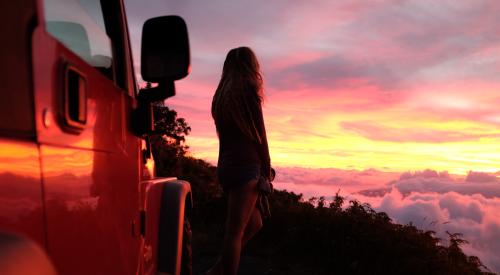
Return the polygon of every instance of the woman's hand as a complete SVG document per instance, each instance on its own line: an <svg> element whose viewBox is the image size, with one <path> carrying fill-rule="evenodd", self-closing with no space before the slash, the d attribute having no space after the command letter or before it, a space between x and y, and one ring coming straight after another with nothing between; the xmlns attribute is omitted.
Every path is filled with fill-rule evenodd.
<svg viewBox="0 0 500 275"><path fill-rule="evenodd" d="M270 167L270 172L269 176L270 174L269 178L268 178L271 183L275 178L276 172L274 168Z"/></svg>

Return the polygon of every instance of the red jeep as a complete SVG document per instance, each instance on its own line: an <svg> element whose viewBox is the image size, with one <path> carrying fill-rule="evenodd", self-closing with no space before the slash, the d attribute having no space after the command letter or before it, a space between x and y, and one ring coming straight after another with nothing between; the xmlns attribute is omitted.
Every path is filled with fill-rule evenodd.
<svg viewBox="0 0 500 275"><path fill-rule="evenodd" d="M144 24L142 42L141 72L144 80L159 84L154 88L138 91L136 82L126 19L122 0L15 0L0 3L2 45L0 49L0 86L2 98L0 102L0 274L150 274L164 273L177 274L190 272L188 252L189 225L185 216L191 206L191 191L189 183L173 178L155 178L154 165L147 137L153 130L151 103L174 95L174 81L185 77L189 70L189 49L186 25L180 17L168 16L150 19Z"/></svg>

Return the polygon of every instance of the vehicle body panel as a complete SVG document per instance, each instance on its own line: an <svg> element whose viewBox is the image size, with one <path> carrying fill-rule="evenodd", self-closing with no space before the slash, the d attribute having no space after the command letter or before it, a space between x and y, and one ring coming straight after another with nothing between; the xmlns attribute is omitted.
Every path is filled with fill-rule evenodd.
<svg viewBox="0 0 500 275"><path fill-rule="evenodd" d="M42 190L41 173L39 163L39 152L36 144L28 141L18 141L11 139L0 138L0 225L2 230L20 233L33 240L41 246L45 246L44 217L44 213L42 199Z"/></svg>
<svg viewBox="0 0 500 275"><path fill-rule="evenodd" d="M129 117L133 99L124 91L46 32L42 20L33 35L33 66L36 126L41 158L41 167L44 181L47 225L48 251L59 273L67 274L136 274L139 265L140 236L133 227L138 223L140 208L139 202L140 158L140 139L132 135L129 126ZM65 71L68 66L76 69L86 83L86 123L79 133L68 131L63 122L64 112L64 85Z"/></svg>

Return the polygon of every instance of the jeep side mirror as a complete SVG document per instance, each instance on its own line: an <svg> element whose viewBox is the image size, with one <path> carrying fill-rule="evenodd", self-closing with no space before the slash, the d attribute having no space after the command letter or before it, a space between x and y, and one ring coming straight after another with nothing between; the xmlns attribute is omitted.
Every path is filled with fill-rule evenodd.
<svg viewBox="0 0 500 275"><path fill-rule="evenodd" d="M175 95L175 88L174 81L181 79L188 75L190 68L190 56L188 36L186 24L182 18L178 16L163 16L149 19L144 23L142 34L141 65L141 72L143 80L159 84L155 87L140 89L138 96L138 106L133 110L132 117L132 129L136 135L141 136L154 132L154 122L152 106L152 102L165 100L167 98Z"/></svg>
<svg viewBox="0 0 500 275"><path fill-rule="evenodd" d="M181 79L188 75L190 68L190 56L188 36L186 24L182 18L178 16L163 16L149 19L143 24L142 39L141 62L141 73L144 80L149 82L158 83L158 87L149 89L145 89L140 92L139 97L147 101L152 101L163 100L175 94L174 81Z"/></svg>

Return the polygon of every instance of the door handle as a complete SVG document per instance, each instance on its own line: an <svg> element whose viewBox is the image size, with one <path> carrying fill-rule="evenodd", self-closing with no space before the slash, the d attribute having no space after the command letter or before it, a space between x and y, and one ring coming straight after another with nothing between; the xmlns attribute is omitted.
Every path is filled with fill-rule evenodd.
<svg viewBox="0 0 500 275"><path fill-rule="evenodd" d="M63 113L63 122L64 130L76 134L82 132L85 127L87 120L87 83L83 73L73 66L67 65L64 71L64 83L63 104L64 108Z"/></svg>

